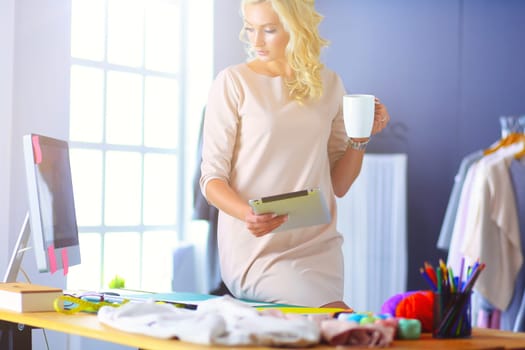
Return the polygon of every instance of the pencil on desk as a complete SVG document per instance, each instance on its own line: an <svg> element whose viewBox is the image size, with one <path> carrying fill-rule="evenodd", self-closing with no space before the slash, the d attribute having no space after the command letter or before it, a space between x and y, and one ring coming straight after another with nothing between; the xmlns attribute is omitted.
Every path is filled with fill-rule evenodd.
<svg viewBox="0 0 525 350"><path fill-rule="evenodd" d="M462 285L463 277L463 273L465 261L465 259L466 258L462 257L460 265L459 277L458 282L458 291L463 291Z"/></svg>
<svg viewBox="0 0 525 350"><path fill-rule="evenodd" d="M427 282L433 291L436 291L437 289L436 285L432 280L425 270L422 268L420 268L420 273Z"/></svg>
<svg viewBox="0 0 525 350"><path fill-rule="evenodd" d="M430 263L426 262L425 261L424 266L425 270L429 277L430 277L434 284L437 284L437 281L436 272Z"/></svg>
<svg viewBox="0 0 525 350"><path fill-rule="evenodd" d="M442 287L443 282L442 281L442 276L440 268L438 268L437 275L437 292L441 294L443 288Z"/></svg>
<svg viewBox="0 0 525 350"><path fill-rule="evenodd" d="M455 282L454 274L451 266L450 268L449 266L448 271L448 275L450 292L454 293L454 292L458 291L456 287Z"/></svg>
<svg viewBox="0 0 525 350"><path fill-rule="evenodd" d="M440 267L442 272L443 272L444 281L447 282L448 282L448 270L444 261L442 260L444 259L439 259L439 267Z"/></svg>
<svg viewBox="0 0 525 350"><path fill-rule="evenodd" d="M480 274L484 269L486 265L484 264L486 263L481 263L474 267L472 272L470 278L466 281L464 291L467 292L471 291L476 281Z"/></svg>

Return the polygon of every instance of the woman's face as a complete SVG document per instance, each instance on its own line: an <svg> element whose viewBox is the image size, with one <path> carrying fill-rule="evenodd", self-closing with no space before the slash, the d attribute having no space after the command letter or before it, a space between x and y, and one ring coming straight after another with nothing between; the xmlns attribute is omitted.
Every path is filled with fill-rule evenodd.
<svg viewBox="0 0 525 350"><path fill-rule="evenodd" d="M262 61L272 61L285 59L285 53L286 47L289 41L289 34L285 31L283 26L280 21L278 16L273 9L270 2L262 2L254 4L247 4L244 9L244 30L248 39L258 58Z"/></svg>

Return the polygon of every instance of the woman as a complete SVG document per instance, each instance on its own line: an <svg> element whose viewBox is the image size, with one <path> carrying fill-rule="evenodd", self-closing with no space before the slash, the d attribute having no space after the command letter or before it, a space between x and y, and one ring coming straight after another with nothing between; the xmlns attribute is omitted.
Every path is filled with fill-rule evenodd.
<svg viewBox="0 0 525 350"><path fill-rule="evenodd" d="M344 196L360 171L367 139L349 139L346 134L342 114L343 85L339 77L320 63L320 50L327 43L319 36L318 29L321 17L315 10L313 0L242 0L241 7L244 23L241 36L247 43L251 57L247 62L229 67L219 73L211 88L205 116L203 136L201 190L208 201L219 209L218 238L221 272L225 284L236 297L254 300L310 306L347 307L343 300L343 276L342 237L336 230L336 196ZM319 186L331 210L332 220L329 224L271 233L287 220L286 216L269 214L255 215L248 203L249 199L300 190ZM373 134L385 127L389 119L386 108L377 101Z"/></svg>

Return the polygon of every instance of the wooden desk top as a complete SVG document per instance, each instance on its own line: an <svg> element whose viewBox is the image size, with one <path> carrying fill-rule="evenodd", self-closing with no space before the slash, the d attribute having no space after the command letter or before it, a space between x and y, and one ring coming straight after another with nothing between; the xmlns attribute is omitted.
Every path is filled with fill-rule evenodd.
<svg viewBox="0 0 525 350"><path fill-rule="evenodd" d="M151 350L179 349L200 350L209 350L211 346L199 345L173 340L166 340L119 331L99 323L95 315L82 313L71 315L66 315L53 312L19 313L6 310L0 310L0 319L11 322L24 324L38 328L42 328L86 337L128 346ZM395 340L390 348L397 349L508 349L525 349L525 333L517 333L488 329L473 329L473 337L464 339L433 339L430 333L424 333L420 340ZM255 350L264 348L246 347L221 347L221 349L248 350ZM336 349L327 345L323 345L308 349L323 350ZM368 349L370 348L352 347L352 349Z"/></svg>

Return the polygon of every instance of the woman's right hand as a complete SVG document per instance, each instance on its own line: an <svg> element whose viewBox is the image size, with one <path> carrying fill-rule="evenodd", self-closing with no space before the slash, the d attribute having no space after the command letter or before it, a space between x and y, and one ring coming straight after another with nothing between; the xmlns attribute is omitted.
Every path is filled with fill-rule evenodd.
<svg viewBox="0 0 525 350"><path fill-rule="evenodd" d="M208 183L206 188L207 198L210 203L227 214L240 220L244 219L247 228L254 236L259 237L268 234L287 221L288 215L276 215L272 213L258 215L253 212L253 210L246 200L240 197L230 186L226 181L219 179L211 179Z"/></svg>
<svg viewBox="0 0 525 350"><path fill-rule="evenodd" d="M277 215L273 213L261 214L255 214L250 207L250 211L246 214L245 219L247 229L256 237L260 237L270 233L288 220L288 215Z"/></svg>

